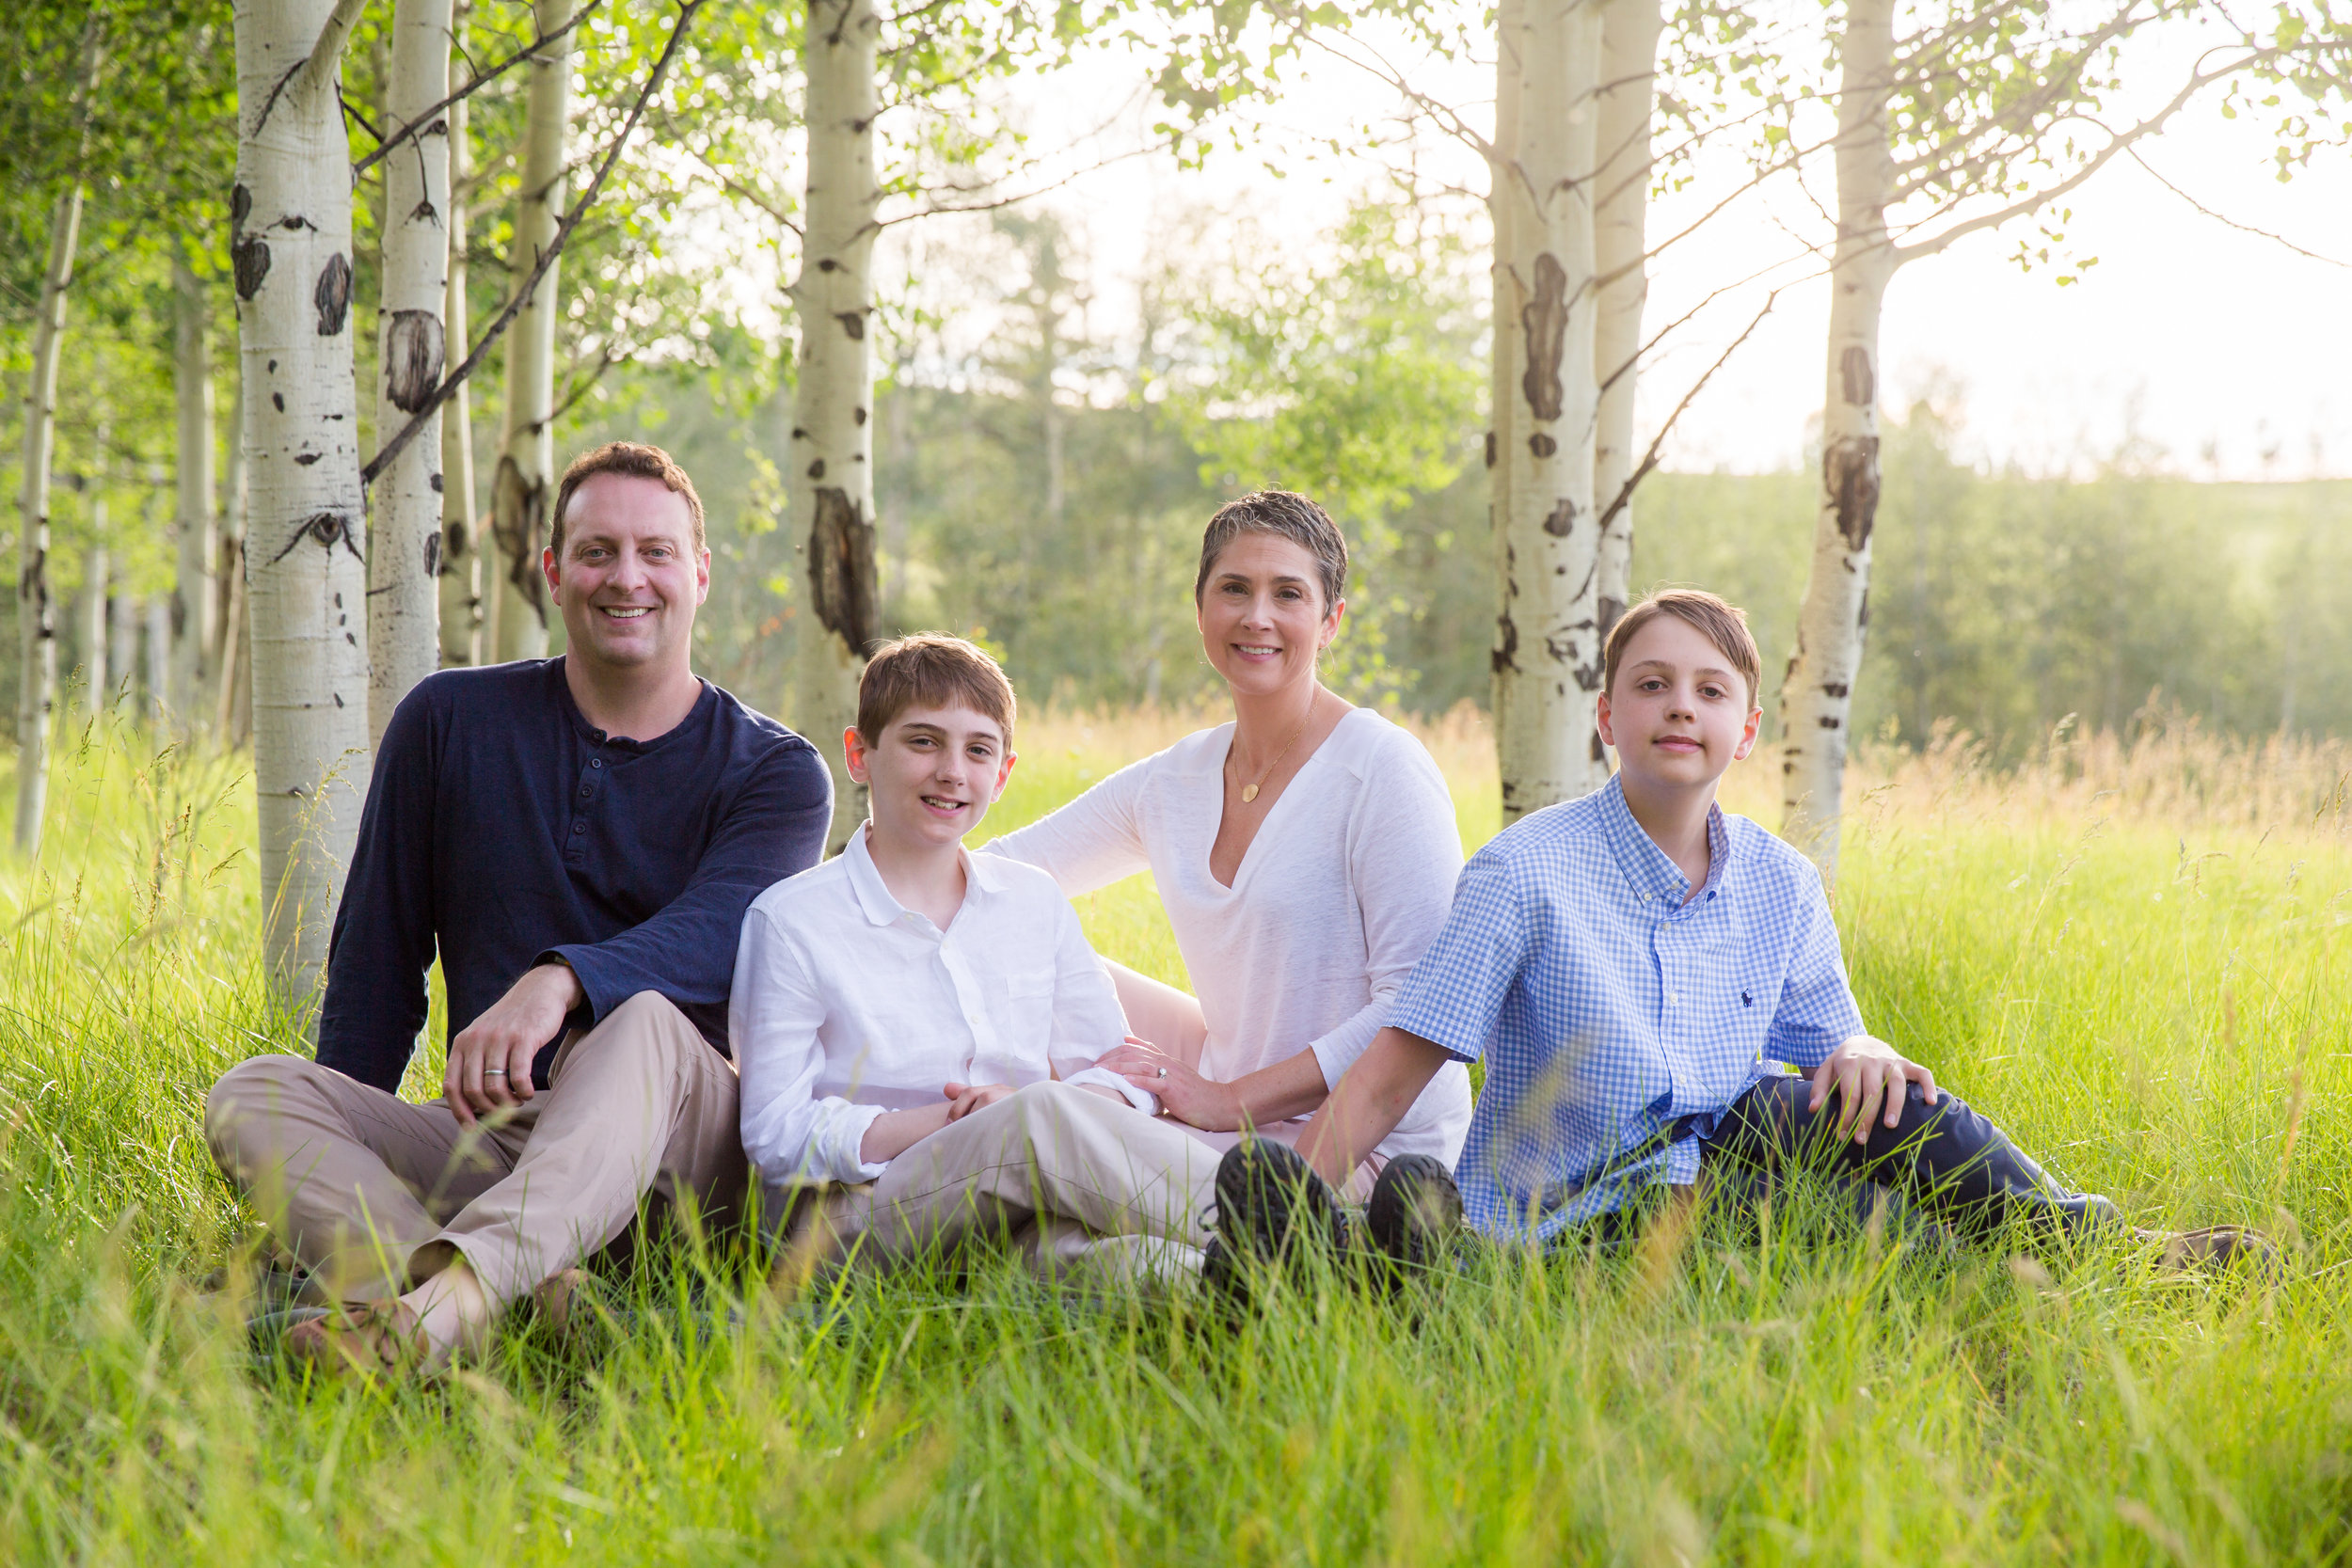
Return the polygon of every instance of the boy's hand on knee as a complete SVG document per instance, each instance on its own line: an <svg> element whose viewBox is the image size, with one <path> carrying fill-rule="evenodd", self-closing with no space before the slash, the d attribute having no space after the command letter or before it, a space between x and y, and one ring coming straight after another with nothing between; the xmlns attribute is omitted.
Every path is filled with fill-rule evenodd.
<svg viewBox="0 0 2352 1568"><path fill-rule="evenodd" d="M1812 1074L1809 1110L1819 1112L1834 1088L1840 1098L1837 1124L1839 1136L1851 1136L1856 1144L1867 1143L1873 1116L1881 1116L1884 1126L1891 1129L1899 1124L1908 1083L1918 1083L1929 1104L1941 1102L1931 1069L1909 1060L1886 1042L1863 1035L1844 1040Z"/></svg>
<svg viewBox="0 0 2352 1568"><path fill-rule="evenodd" d="M943 1087L948 1101L947 1120L950 1124L976 1111L1003 1100L1014 1092L1010 1086L1002 1084L970 1085L949 1083Z"/></svg>
<svg viewBox="0 0 2352 1568"><path fill-rule="evenodd" d="M585 999L580 981L568 965L552 963L534 967L451 1042L444 1081L444 1097L461 1125L472 1125L478 1116L504 1106L518 1105L534 1096L531 1067L537 1052L561 1032L565 1017Z"/></svg>

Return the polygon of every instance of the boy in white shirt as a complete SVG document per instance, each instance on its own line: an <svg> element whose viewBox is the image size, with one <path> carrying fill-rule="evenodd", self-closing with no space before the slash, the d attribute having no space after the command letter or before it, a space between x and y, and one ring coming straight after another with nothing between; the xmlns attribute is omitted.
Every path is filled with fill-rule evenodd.
<svg viewBox="0 0 2352 1568"><path fill-rule="evenodd" d="M1152 1096L1093 1062L1127 1036L1112 982L1087 943L1073 910L1045 872L961 846L1003 791L1013 766L1014 692L995 660L961 639L926 634L886 644L866 667L856 725L844 733L850 776L869 788L870 816L837 858L772 886L751 905L739 944L728 1023L740 1069L741 1134L774 1215L786 1215L829 1262L855 1256L887 1266L924 1253L944 1254L977 1231L1011 1236L1046 1275L1197 1267L1217 1152L1158 1118Z"/></svg>

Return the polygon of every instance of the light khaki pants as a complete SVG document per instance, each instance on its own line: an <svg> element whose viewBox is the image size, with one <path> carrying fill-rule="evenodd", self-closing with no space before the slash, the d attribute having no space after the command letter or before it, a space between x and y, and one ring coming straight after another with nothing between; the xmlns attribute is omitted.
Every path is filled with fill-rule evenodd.
<svg viewBox="0 0 2352 1568"><path fill-rule="evenodd" d="M870 1183L831 1187L802 1208L795 1240L827 1268L854 1259L887 1270L924 1257L945 1257L976 1235L1009 1235L1045 1279L1107 1285L1196 1272L1209 1232L1218 1150L1175 1125L1082 1088L1050 1081L1029 1085L914 1144Z"/></svg>
<svg viewBox="0 0 2352 1568"><path fill-rule="evenodd" d="M445 1101L415 1105L303 1058L273 1055L248 1059L224 1076L208 1098L205 1131L216 1162L331 1300L361 1300L406 1291L462 1254L495 1305L503 1305L613 1241L635 1218L647 1193L667 1203L691 1194L706 1213L723 1214L739 1205L750 1180L739 1139L737 1072L666 998L645 991L618 1006L596 1029L568 1038L553 1062L551 1086L507 1116L462 1128Z"/></svg>

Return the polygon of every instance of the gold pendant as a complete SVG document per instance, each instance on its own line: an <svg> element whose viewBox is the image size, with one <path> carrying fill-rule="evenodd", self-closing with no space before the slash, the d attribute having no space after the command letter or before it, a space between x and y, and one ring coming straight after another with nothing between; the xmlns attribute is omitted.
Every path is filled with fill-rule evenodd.
<svg viewBox="0 0 2352 1568"><path fill-rule="evenodd" d="M1259 791L1259 785L1252 784L1245 786L1242 792L1242 799L1245 803L1253 802Z"/></svg>

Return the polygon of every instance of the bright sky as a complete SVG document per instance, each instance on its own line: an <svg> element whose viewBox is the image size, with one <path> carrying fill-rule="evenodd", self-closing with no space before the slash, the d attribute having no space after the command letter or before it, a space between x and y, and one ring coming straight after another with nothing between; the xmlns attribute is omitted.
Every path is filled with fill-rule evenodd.
<svg viewBox="0 0 2352 1568"><path fill-rule="evenodd" d="M2204 217L2127 160L2119 160L2072 198L2071 249L2100 260L2075 286L2059 287L2055 266L2023 274L2007 260L2031 222L1977 235L1899 272L1887 302L1882 355L1890 409L1931 390L1961 421L1964 448L1979 460L2043 471L2089 469L2136 436L2161 467L2190 476L2248 479L2352 475L2352 392L2342 368L2352 348L2352 272ZM1129 160L1080 178L1042 199L1077 235L1095 296L1093 325L1116 331L1173 213L1198 205L1249 214L1264 230L1306 238L1333 221L1353 191L1379 178L1375 157L1314 155L1307 144L1395 109L1395 95L1352 67L1316 59L1272 114L1278 127L1252 154L1220 153L1201 171L1181 171L1166 159ZM1797 463L1820 402L1828 285L1818 278L1786 290L1775 311L1686 413L1667 449L1673 467L1755 470ZM2352 261L2352 156L2275 183L2265 122L2222 119L2209 109L2185 113L2162 138L2142 144L2149 164L2206 206L2321 254ZM1718 287L1825 235L1820 213L1793 186L1716 220L1656 267L1649 310L1653 330ZM1130 146L1152 117L1129 61L1106 60L1020 96L1039 145L1065 144L1085 126L1116 125L1099 147ZM1640 395L1648 434L1759 309L1762 287L1714 306L1645 370ZM1485 119L1492 67L1410 64L1416 87ZM1415 144L1415 165L1423 182L1484 193L1484 162L1431 131ZM1718 199L1740 173L1728 165L1652 208L1652 243ZM2139 65L2131 88L2168 97L2188 57L2179 49ZM1292 171L1279 180L1262 166L1268 156ZM1816 191L1831 198L1824 166Z"/></svg>

